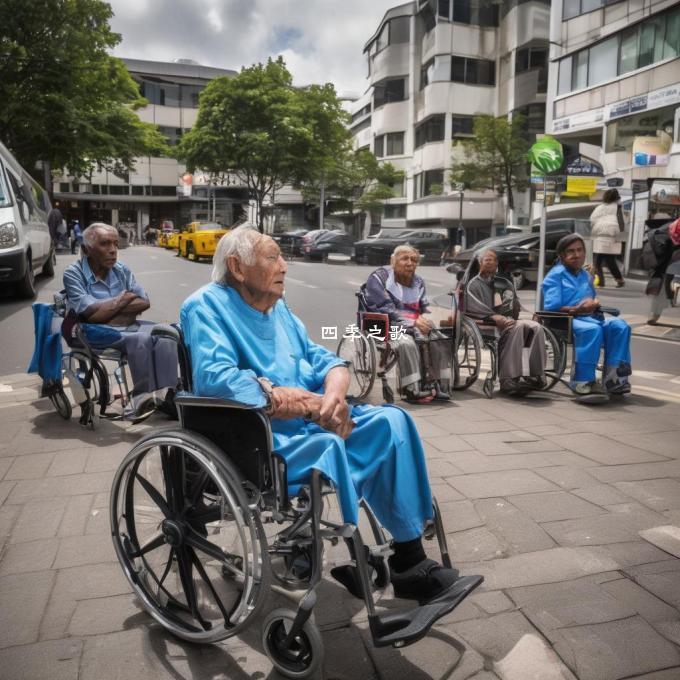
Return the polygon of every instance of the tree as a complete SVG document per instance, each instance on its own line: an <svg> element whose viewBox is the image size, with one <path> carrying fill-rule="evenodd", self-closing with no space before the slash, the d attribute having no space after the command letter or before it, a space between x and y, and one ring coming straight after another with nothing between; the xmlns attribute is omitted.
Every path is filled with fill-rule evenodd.
<svg viewBox="0 0 680 680"><path fill-rule="evenodd" d="M527 155L530 145L525 132L525 123L523 115L515 114L510 122L504 117L495 117L487 114L474 117L474 138L461 142L463 154L455 145L452 157L451 181L473 189L484 190L488 189L496 191L500 196L507 194L507 205L509 210L514 210L514 190L523 190L527 185L526 173Z"/></svg>
<svg viewBox="0 0 680 680"><path fill-rule="evenodd" d="M398 170L390 162L380 163L373 153L364 149L355 152L348 148L343 155L334 157L324 176L324 193L334 202L336 209L347 211L354 222L355 209L366 212L375 213L382 209L385 200L394 197L394 184L403 180L403 172ZM321 188L319 178L316 178L303 184L301 188L305 200L310 203L318 203Z"/></svg>
<svg viewBox="0 0 680 680"><path fill-rule="evenodd" d="M140 121L133 111L146 103L121 60L110 57L108 53L120 40L120 36L110 30L111 7L100 0L3 0L0 5L0 137L29 171L34 173L37 160L42 160L48 168L68 168L73 177L87 175L96 167L106 168L120 174L133 168L135 156L164 153L167 149L163 137L155 126Z"/></svg>
<svg viewBox="0 0 680 680"><path fill-rule="evenodd" d="M267 63L244 68L235 78L224 77L212 80L201 95L197 124L182 138L177 155L186 161L189 170L201 169L211 173L232 172L246 185L257 204L258 228L263 231L263 204L266 198L286 184L299 184L322 176L331 166L333 157L341 152L347 143L348 133L344 123L347 118L331 84L294 89L291 76L280 56L276 61L269 59Z"/></svg>

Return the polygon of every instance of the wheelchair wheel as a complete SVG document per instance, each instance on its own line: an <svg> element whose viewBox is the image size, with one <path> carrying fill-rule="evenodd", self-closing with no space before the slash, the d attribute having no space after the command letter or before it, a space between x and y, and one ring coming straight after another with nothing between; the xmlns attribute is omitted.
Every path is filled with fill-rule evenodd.
<svg viewBox="0 0 680 680"><path fill-rule="evenodd" d="M542 390L545 391L551 390L560 380L566 368L567 356L567 345L563 338L559 337L548 328L544 326L543 328L545 336L546 348L546 360L545 371L546 385Z"/></svg>
<svg viewBox="0 0 680 680"><path fill-rule="evenodd" d="M290 642L285 643L295 618L295 612L282 608L272 611L265 619L262 631L262 642L265 652L276 669L283 675L290 678L306 678L315 673L322 663L323 659L323 642L318 628L308 619Z"/></svg>
<svg viewBox="0 0 680 680"><path fill-rule="evenodd" d="M460 338L454 339L455 347L455 352L452 370L453 374L452 384L455 390L464 390L469 388L478 378L481 366L482 339L479 331L475 324L465 317L461 319Z"/></svg>
<svg viewBox="0 0 680 680"><path fill-rule="evenodd" d="M338 346L337 354L342 360L347 361L350 374L350 386L348 392L348 397L356 399L363 399L371 392L376 375L377 366L375 346L372 338L368 337L362 333L358 335L349 337L343 337Z"/></svg>
<svg viewBox="0 0 680 680"><path fill-rule="evenodd" d="M59 415L66 420L70 420L72 413L72 408L68 398L64 392L63 388L59 387L57 391L49 395L49 398Z"/></svg>
<svg viewBox="0 0 680 680"><path fill-rule="evenodd" d="M221 450L203 436L184 430L164 430L151 434L139 441L122 462L114 477L110 506L111 531L116 552L127 579L151 616L172 633L183 639L195 642L215 642L239 633L258 612L269 589L270 575L266 541L259 517L246 496L241 476Z"/></svg>

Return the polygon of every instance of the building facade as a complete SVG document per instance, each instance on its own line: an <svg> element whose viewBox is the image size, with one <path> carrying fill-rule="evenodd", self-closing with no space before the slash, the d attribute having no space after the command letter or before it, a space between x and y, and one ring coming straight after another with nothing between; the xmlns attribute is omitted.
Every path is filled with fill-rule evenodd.
<svg viewBox="0 0 680 680"><path fill-rule="evenodd" d="M366 148L405 172L404 186L395 188L395 198L387 200L382 218L383 230L408 227L456 229L461 221L469 244L490 235L508 219L503 201L494 192L460 191L450 183L449 173L455 158L462 158L463 148L458 142L472 137L473 116L483 113L506 117L518 112L526 116L529 135L543 132L548 75L548 42L551 4L546 0L512 0L494 4L483 0L418 0L389 9L364 48L368 64L369 88L353 105L351 129L356 148ZM529 196L518 196L516 214L508 218L518 224L529 220Z"/></svg>
<svg viewBox="0 0 680 680"><path fill-rule="evenodd" d="M567 155L586 150L602 164L606 178L621 178L624 192L646 185L648 177L680 177L680 3L676 0L553 0L550 37L551 43L546 129L563 143Z"/></svg>
<svg viewBox="0 0 680 680"><path fill-rule="evenodd" d="M177 226L196 220L214 219L229 225L244 211L249 209L248 192L235 177L229 177L218 186L212 186L209 178L199 173L187 178L184 164L171 157L144 157L136 159L134 171L122 177L106 171L96 172L88 179L64 176L57 179L53 187L55 200L69 221L78 217L83 225L98 221L135 227L139 235L147 224L158 226L168 221ZM237 75L234 71L202 66L190 61L160 62L131 59L122 59L139 88L141 93L148 101L148 105L136 112L142 121L157 125L171 147L176 145L184 134L196 123L200 93L212 78Z"/></svg>

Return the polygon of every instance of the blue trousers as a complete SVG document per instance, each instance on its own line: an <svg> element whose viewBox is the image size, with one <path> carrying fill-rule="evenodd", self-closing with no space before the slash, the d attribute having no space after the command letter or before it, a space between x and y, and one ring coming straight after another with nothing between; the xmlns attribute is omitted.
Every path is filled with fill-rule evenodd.
<svg viewBox="0 0 680 680"><path fill-rule="evenodd" d="M313 469L318 469L336 488L344 522L358 524L359 499L364 498L381 524L399 542L411 540L421 536L425 521L432 517L432 499L423 449L415 424L407 413L396 407L354 406L351 414L356 426L348 439L344 440L312 423L299 420L289 421L273 421L275 449L286 461L290 493L294 495L302 484L308 483ZM277 432L279 422L286 433Z"/></svg>
<svg viewBox="0 0 680 680"><path fill-rule="evenodd" d="M615 317L604 320L596 317L579 317L573 319L573 327L575 351L575 368L573 376L573 380L577 382L594 381L596 369L602 347L605 347L605 366L617 366L624 361L630 363L630 340L631 330L629 326L624 320Z"/></svg>

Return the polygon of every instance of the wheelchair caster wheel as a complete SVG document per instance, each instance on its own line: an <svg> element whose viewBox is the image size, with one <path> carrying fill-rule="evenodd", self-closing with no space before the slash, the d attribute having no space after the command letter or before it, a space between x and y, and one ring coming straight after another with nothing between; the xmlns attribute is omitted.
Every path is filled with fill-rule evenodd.
<svg viewBox="0 0 680 680"><path fill-rule="evenodd" d="M63 389L59 389L48 397L60 416L66 420L70 420L72 413L72 407Z"/></svg>
<svg viewBox="0 0 680 680"><path fill-rule="evenodd" d="M323 659L323 644L319 630L310 620L306 621L299 632L286 645L286 639L295 619L295 612L281 608L273 611L266 617L263 625L262 640L263 647L268 657L278 672L289 678L306 678L314 674L321 664Z"/></svg>

